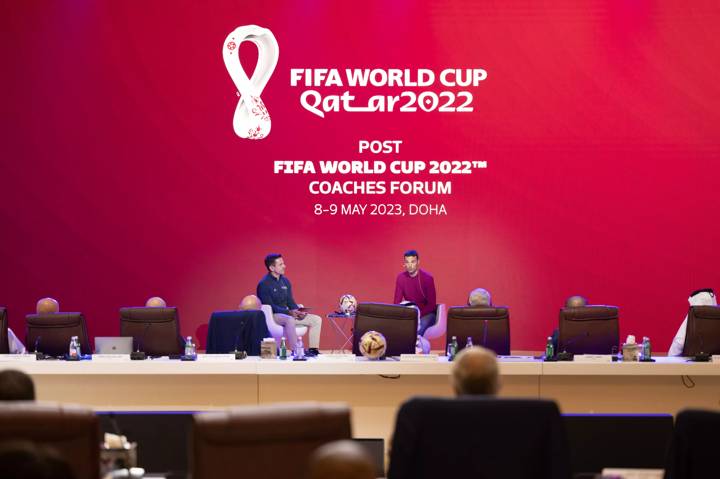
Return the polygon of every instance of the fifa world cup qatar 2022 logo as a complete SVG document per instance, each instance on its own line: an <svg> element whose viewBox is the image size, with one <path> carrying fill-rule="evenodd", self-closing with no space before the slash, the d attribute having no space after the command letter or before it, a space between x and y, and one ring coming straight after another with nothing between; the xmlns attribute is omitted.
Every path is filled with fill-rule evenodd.
<svg viewBox="0 0 720 479"><path fill-rule="evenodd" d="M270 133L271 125L270 116L260 96L274 71L279 57L279 49L278 44L272 32L268 29L253 25L239 26L227 36L222 48L223 59L228 72L236 87L239 98L233 118L233 128L236 134L242 138L259 140L265 138ZM258 60L250 79L246 74L241 65L239 55L239 45L246 40L252 42L258 47Z"/></svg>

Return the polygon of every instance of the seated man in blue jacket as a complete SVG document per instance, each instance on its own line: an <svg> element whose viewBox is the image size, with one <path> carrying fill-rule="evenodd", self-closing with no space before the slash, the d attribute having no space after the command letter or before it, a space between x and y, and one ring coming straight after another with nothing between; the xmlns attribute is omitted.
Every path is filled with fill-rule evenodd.
<svg viewBox="0 0 720 479"><path fill-rule="evenodd" d="M288 348L294 349L297 342L296 325L303 325L308 327L308 355L313 356L319 354L319 345L322 322L321 317L301 311L293 298L291 284L284 274L286 268L282 254L272 253L265 256L265 263L268 273L262 278L257 287L257 295L263 304L271 305L275 322L283 326Z"/></svg>

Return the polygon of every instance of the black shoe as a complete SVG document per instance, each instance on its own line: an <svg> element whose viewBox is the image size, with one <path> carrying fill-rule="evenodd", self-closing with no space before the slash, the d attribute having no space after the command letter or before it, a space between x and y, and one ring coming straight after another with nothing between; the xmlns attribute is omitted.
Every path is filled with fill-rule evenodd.
<svg viewBox="0 0 720 479"><path fill-rule="evenodd" d="M318 349L319 348L309 348L307 354L307 356L314 357L318 356L320 353Z"/></svg>

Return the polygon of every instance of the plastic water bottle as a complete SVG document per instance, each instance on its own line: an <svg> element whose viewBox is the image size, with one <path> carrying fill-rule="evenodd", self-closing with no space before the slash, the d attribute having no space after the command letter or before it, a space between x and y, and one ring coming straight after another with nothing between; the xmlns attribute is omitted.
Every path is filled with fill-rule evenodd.
<svg viewBox="0 0 720 479"><path fill-rule="evenodd" d="M448 361L453 361L457 353L457 340L456 336L453 336L451 341L448 344L447 353Z"/></svg>
<svg viewBox="0 0 720 479"><path fill-rule="evenodd" d="M647 337L643 337L642 350L642 354L643 360L647 360L651 359L651 346L650 339Z"/></svg>
<svg viewBox="0 0 720 479"><path fill-rule="evenodd" d="M302 337L298 337L298 340L296 345L295 354L295 358L298 359L304 359L305 356L304 351L304 347L302 339Z"/></svg>
<svg viewBox="0 0 720 479"><path fill-rule="evenodd" d="M472 337L468 335L465 348L472 348L473 346Z"/></svg>
<svg viewBox="0 0 720 479"><path fill-rule="evenodd" d="M283 360L287 359L287 351L286 338L282 336L281 340L280 349L280 359Z"/></svg>
<svg viewBox="0 0 720 479"><path fill-rule="evenodd" d="M195 346L192 341L192 337L188 336L186 339L185 348L185 356L190 357L194 357L196 353L196 349Z"/></svg>
<svg viewBox="0 0 720 479"><path fill-rule="evenodd" d="M70 338L72 339L71 340L69 346L69 357L74 358L79 358L80 356L80 348L77 335Z"/></svg>
<svg viewBox="0 0 720 479"><path fill-rule="evenodd" d="M548 337L547 340L545 352L545 359L550 359L554 357L554 349L552 341L552 337Z"/></svg>

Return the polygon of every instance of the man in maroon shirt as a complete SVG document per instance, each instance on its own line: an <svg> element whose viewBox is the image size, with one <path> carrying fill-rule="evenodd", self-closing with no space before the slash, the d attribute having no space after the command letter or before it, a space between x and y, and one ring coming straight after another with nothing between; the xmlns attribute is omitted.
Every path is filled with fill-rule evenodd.
<svg viewBox="0 0 720 479"><path fill-rule="evenodd" d="M418 335L422 336L427 328L436 323L436 291L433 276L427 272L419 268L419 256L417 250L409 250L404 253L404 271L397 276L393 303L398 304L403 301L409 301L417 305L420 311L420 318Z"/></svg>

